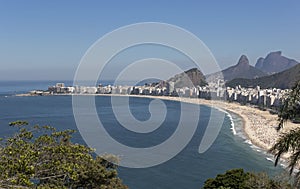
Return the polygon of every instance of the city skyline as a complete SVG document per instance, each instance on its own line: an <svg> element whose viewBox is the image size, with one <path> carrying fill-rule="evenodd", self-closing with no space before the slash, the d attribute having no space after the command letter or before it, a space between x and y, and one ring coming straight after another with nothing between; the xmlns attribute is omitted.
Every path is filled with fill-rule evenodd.
<svg viewBox="0 0 300 189"><path fill-rule="evenodd" d="M222 69L226 68L237 63L239 57L243 54L247 55L252 66L259 57L264 57L271 51L282 51L285 56L300 61L298 50L300 27L300 21L297 14L300 9L299 2L295 1L283 2L262 2L258 1L244 2L235 1L217 2L200 2L194 1L184 2L176 1L168 2L150 1L142 2L136 1L122 2L112 1L103 3L99 1L28 1L24 2L16 1L3 1L0 10L0 21L1 25L0 36L1 43L0 48L0 63L1 67L0 80L71 80L82 57L90 46L103 35L123 26L140 22L159 22L172 24L183 28L191 32L204 42L211 51ZM180 62L180 56L172 56Z"/></svg>

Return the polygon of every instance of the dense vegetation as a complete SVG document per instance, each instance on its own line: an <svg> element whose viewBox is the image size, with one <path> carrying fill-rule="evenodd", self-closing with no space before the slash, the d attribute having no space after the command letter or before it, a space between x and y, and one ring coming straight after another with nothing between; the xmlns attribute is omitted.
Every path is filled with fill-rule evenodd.
<svg viewBox="0 0 300 189"><path fill-rule="evenodd" d="M71 142L71 137L74 131L72 130L58 131L54 128L49 126L37 126L29 127L27 122L22 121L10 122L10 126L19 128L19 131L13 136L1 140L0 153L0 188L100 188L110 189L115 188L127 188L117 176L116 164L111 163L98 156L94 158L92 149L80 144L75 144ZM116 157L110 155L110 157L117 161Z"/></svg>
<svg viewBox="0 0 300 189"><path fill-rule="evenodd" d="M245 173L243 169L233 169L228 171L227 170L225 174L218 174L215 178L211 178L205 181L205 183L203 189L289 189L291 188L290 184L287 183L289 182L278 180L274 180L268 177L269 176L265 173L256 173L258 174L246 172Z"/></svg>
<svg viewBox="0 0 300 189"><path fill-rule="evenodd" d="M300 128L295 128L297 129L292 130L289 132L282 135L276 143L270 150L270 152L274 154L276 158L275 165L277 165L279 161L283 154L290 152L291 152L291 156L289 158L289 164L290 174L293 174L294 168L298 166L299 165L300 155ZM292 90L286 99L283 106L282 107L278 116L279 118L279 125L278 129L281 129L283 127L287 120L292 120L299 119L300 115L300 81L298 81L298 82L292 89ZM295 182L296 186L300 188L300 171L298 171L295 176L296 177Z"/></svg>

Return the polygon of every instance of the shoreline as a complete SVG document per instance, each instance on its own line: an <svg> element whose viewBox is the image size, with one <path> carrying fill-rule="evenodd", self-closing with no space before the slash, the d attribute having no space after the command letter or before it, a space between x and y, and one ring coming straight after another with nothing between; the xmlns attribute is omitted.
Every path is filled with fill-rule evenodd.
<svg viewBox="0 0 300 189"><path fill-rule="evenodd" d="M271 148L277 141L281 134L285 133L300 126L300 124L296 124L289 121L285 123L287 124L279 132L276 129L278 123L277 118L278 120L277 114L272 114L268 111L264 111L257 108L233 102L229 102L213 100L208 100L196 98L182 98L178 97L158 96L153 96L133 95L133 97L142 97L158 99L176 101L195 104L201 105L205 105L225 112L232 116L232 113L237 114L242 120L242 131L247 140L251 142L249 145L253 145L259 148L267 154L272 155L272 158L268 157L265 158L269 161L275 162L275 158L269 151ZM288 157L292 154L288 153L281 156L280 165L287 168ZM234 134L234 128L230 128ZM296 169L300 168L299 164ZM123 94L118 96L124 96Z"/></svg>
<svg viewBox="0 0 300 189"><path fill-rule="evenodd" d="M285 133L292 129L296 128L299 124L292 123L288 121L284 128L279 131L275 130L278 123L277 118L277 114L272 114L267 111L260 110L256 108L250 106L244 105L234 102L229 102L213 100L208 100L197 98L174 97L168 96L162 96L140 95L134 95L112 94L53 94L52 96L69 96L78 95L87 96L85 95L94 96L120 96L133 97L146 98L166 100L176 101L180 102L196 104L200 105L204 105L221 110L225 111L229 114L234 113L241 117L243 122L243 131L246 138L250 140L252 144L260 148L268 153L269 149L273 146L282 133ZM22 94L21 94L15 96L37 96L39 95ZM284 160L286 160L288 156L286 153L283 157Z"/></svg>
<svg viewBox="0 0 300 189"><path fill-rule="evenodd" d="M253 107L233 102L229 102L213 100L208 100L196 98L173 97L167 96L160 96L138 95L112 95L115 96L124 96L144 98L148 98L166 100L176 101L195 104L201 105L205 105L223 111L227 113L231 116L232 113L236 114L242 118L243 125L242 128L244 134L247 140L250 140L252 144L260 148L268 154L270 154L268 151L276 142L280 135L289 131L296 128L300 124L296 124L289 121L286 124L284 128L277 132L276 128L278 123L277 118L278 120L277 114L272 114L268 111L264 111ZM285 154L282 156L282 160L286 161L290 154ZM97 95L100 96L113 96L111 95Z"/></svg>

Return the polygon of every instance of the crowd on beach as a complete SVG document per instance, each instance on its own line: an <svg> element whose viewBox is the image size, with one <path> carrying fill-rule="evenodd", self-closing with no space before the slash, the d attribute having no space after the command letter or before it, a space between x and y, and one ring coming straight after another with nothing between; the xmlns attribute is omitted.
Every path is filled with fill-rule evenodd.
<svg viewBox="0 0 300 189"><path fill-rule="evenodd" d="M275 129L278 125L277 116L276 114L272 114L268 111L265 111L260 109L234 102L229 103L224 101L215 101L200 99L189 98L167 97L158 97L148 96L151 98L158 98L166 100L173 100L185 102L190 103L206 105L213 107L222 109L226 111L232 112L242 117L244 124L244 131L246 135L251 141L255 145L267 151L273 146L279 137L281 133L284 133L300 125L291 122L287 122L285 126L282 130L278 131Z"/></svg>

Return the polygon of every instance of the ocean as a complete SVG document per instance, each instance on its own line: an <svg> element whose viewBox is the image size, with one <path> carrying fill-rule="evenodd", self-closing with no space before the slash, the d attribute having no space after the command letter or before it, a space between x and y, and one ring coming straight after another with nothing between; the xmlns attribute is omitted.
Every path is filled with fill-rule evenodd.
<svg viewBox="0 0 300 189"><path fill-rule="evenodd" d="M211 147L203 154L198 154L198 148L210 117L210 107L200 105L200 121L193 137L186 147L172 159L162 164L153 167L136 169L132 168L118 167L119 175L125 184L126 184L132 189L165 189L172 188L177 189L186 188L193 189L200 188L208 178L214 177L218 174L234 168L242 168L246 170L255 172L262 171L266 172L274 176L279 174L283 171L283 167L274 167L271 156L265 153L259 148L255 147L243 134L242 121L240 117L234 114L227 114L224 121L220 132L217 138ZM0 124L1 126L0 137L12 135L16 130L8 126L9 122L17 120L26 120L31 124L50 125L62 130L65 129L77 129L72 109L72 96L52 96L18 97L13 95L36 89L47 89L48 85L55 85L54 81L46 81L40 82L34 81L0 81ZM176 125L180 116L180 103L172 101L163 101L167 108L166 118L160 128L150 133L145 133L139 134L130 132L122 127L114 115L111 106L110 97L106 96L96 96L95 101L98 115L109 134L113 136L119 142L133 147L140 148L157 145L166 140L173 134L176 129ZM153 100L146 98L136 98L130 97L130 109L135 118L141 121L144 121L150 118L149 107L149 103ZM74 136L73 141L79 143L85 143L78 131Z"/></svg>

